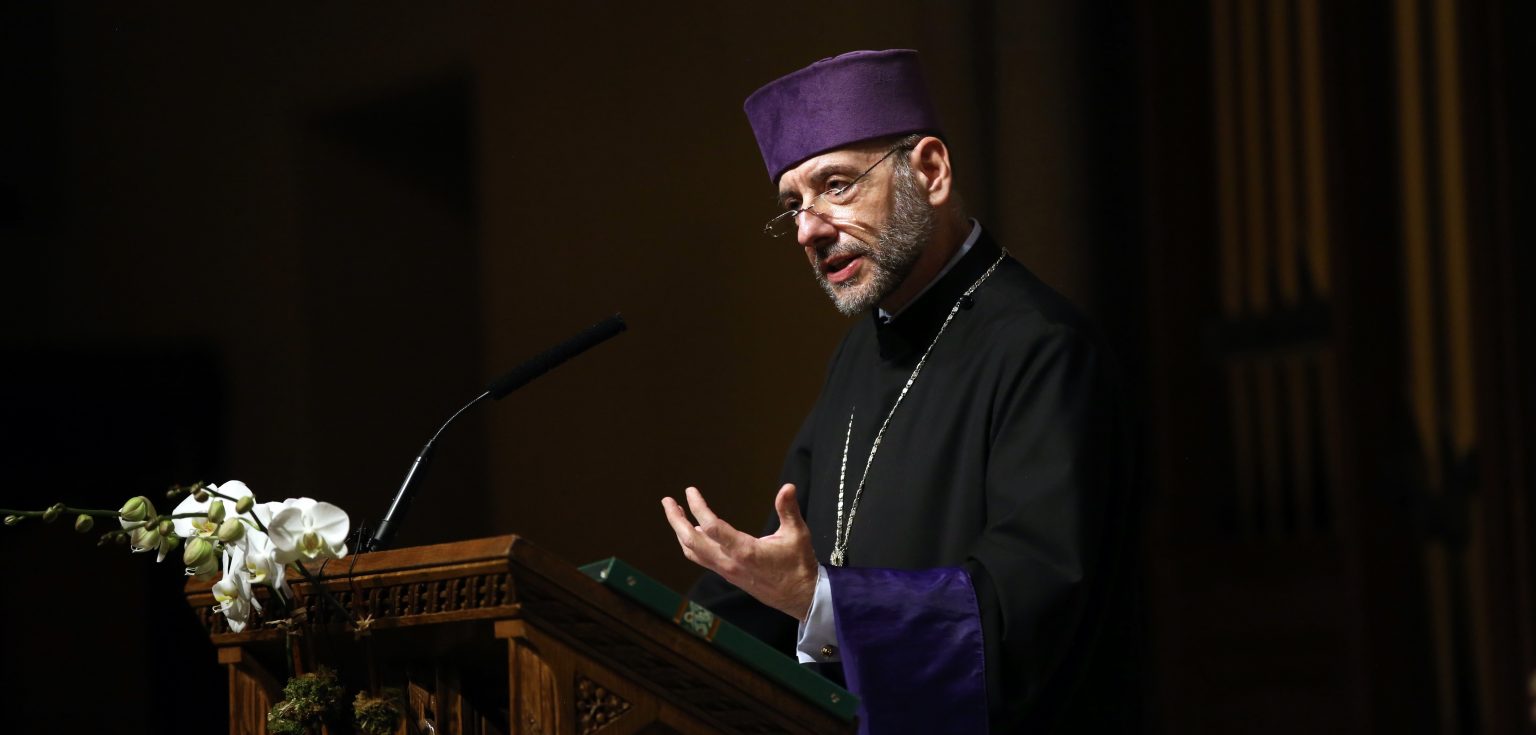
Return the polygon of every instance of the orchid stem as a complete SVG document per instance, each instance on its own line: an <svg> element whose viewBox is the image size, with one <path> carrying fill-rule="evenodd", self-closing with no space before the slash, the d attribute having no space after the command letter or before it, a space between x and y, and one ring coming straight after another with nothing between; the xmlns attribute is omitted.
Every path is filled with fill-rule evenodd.
<svg viewBox="0 0 1536 735"><path fill-rule="evenodd" d="M255 513L253 504L252 509L246 513L250 516L250 521L254 524L256 528L264 534L268 533L267 529ZM211 489L203 488L203 491L208 493L211 496L238 503L239 499Z"/></svg>
<svg viewBox="0 0 1536 735"><path fill-rule="evenodd" d="M85 515L100 518L121 518L121 512L117 510L95 509L78 508L66 506L60 510L60 517L67 516ZM43 517L48 510L27 511L21 510L0 508L0 514L24 517ZM207 513L182 513L163 515L157 517L176 519L182 518L205 517Z"/></svg>
<svg viewBox="0 0 1536 735"><path fill-rule="evenodd" d="M121 514L118 510L88 509L66 507L61 510L61 514L78 515L88 515L94 517L103 517L118 518ZM48 510L28 511L0 508L0 514L13 515L24 517L42 517Z"/></svg>
<svg viewBox="0 0 1536 735"><path fill-rule="evenodd" d="M314 589L320 593L326 601L334 607L344 616L348 623L355 628L357 622L350 611L333 595L325 585L323 579L317 577L300 562L295 561L291 564L310 582Z"/></svg>

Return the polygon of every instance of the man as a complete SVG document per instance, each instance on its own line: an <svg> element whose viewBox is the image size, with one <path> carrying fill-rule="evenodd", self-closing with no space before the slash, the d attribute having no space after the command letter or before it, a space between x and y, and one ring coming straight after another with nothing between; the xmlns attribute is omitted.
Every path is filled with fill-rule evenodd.
<svg viewBox="0 0 1536 735"><path fill-rule="evenodd" d="M795 236L825 290L843 314L871 313L849 331L833 358L821 395L791 447L767 533L755 538L714 515L696 487L684 491L693 521L673 498L661 502L686 557L711 571L693 593L698 602L836 676L862 697L861 731L931 733L1098 731L1121 729L1135 718L1120 640L1131 461L1114 371L1076 310L999 247L961 208L944 140L913 51L853 52L822 61L766 85L744 105L784 211L767 226L768 235Z"/></svg>

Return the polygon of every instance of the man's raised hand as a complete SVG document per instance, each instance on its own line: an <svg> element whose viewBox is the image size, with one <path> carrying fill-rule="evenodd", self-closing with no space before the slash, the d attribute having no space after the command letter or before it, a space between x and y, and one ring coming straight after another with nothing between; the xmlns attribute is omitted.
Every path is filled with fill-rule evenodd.
<svg viewBox="0 0 1536 735"><path fill-rule="evenodd" d="M774 499L780 527L772 534L759 538L737 530L712 512L696 487L688 487L684 493L697 525L690 521L687 514L675 500L669 497L662 499L662 505L686 558L714 572L760 601L797 619L804 619L814 597L818 568L808 529L800 513L794 484L785 484Z"/></svg>

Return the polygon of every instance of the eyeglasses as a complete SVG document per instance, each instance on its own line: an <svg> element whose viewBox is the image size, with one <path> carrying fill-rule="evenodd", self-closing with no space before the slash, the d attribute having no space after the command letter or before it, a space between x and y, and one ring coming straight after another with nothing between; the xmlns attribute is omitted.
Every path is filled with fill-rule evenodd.
<svg viewBox="0 0 1536 735"><path fill-rule="evenodd" d="M855 195L853 187L872 172L878 166L898 151L911 150L910 147L899 146L892 149L860 175L846 184L829 188L803 207L786 211L770 220L764 227L764 232L768 237L776 238L795 233L798 228L798 218L803 213L830 218L835 215L835 209L850 204Z"/></svg>

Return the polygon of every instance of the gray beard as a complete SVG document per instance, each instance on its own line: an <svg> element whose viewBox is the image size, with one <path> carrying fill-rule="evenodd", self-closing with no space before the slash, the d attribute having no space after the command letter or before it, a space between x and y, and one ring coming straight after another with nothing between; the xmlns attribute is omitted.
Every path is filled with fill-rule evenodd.
<svg viewBox="0 0 1536 735"><path fill-rule="evenodd" d="M893 181L891 213L885 225L876 235L875 244L871 247L853 240L841 240L821 256L820 260L847 255L863 256L865 260L861 267L865 271L856 284L832 284L817 264L812 264L814 275L839 312L846 316L853 316L872 309L899 287L912 270L931 237L935 227L933 211L910 169L897 171Z"/></svg>

